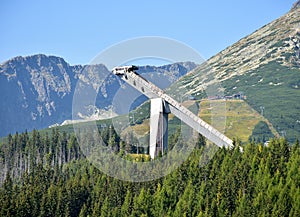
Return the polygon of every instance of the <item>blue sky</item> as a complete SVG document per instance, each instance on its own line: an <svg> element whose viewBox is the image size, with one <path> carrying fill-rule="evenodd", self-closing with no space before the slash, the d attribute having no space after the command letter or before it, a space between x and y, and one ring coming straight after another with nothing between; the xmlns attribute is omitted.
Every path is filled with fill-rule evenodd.
<svg viewBox="0 0 300 217"><path fill-rule="evenodd" d="M289 11L292 5L297 0L244 0L210 1L192 0L180 1L156 0L146 1L136 0L118 1L114 0L106 1L97 0L75 1L64 0L38 1L28 0L24 1L10 0L1 0L0 5L0 24L1 28L0 39L0 63L13 57L21 55L29 55L41 53L49 55L54 55L62 57L72 65L77 64L87 64L101 51L114 44L132 38L144 36L159 36L166 37L181 41L195 49L206 59L212 56L252 32Z"/></svg>

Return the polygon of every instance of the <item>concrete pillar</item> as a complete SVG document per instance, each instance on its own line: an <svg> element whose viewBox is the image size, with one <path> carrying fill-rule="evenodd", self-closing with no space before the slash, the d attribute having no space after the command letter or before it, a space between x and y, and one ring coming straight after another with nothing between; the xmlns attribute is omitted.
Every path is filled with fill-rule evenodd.
<svg viewBox="0 0 300 217"><path fill-rule="evenodd" d="M151 99L150 106L150 146L149 150L151 158L152 159L153 159L161 152L162 156L166 151L167 153L168 141L168 113L169 113L165 108L165 104L162 98L153 98L155 99Z"/></svg>

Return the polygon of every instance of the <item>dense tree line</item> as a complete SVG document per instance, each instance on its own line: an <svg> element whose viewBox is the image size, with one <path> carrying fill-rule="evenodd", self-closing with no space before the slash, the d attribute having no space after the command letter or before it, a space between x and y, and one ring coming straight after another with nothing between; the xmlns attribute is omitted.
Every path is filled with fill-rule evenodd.
<svg viewBox="0 0 300 217"><path fill-rule="evenodd" d="M20 179L25 172L30 173L34 172L34 171L39 164L49 168L60 167L66 163L83 157L75 137L74 135L70 135L64 132L60 133L57 129L53 129L51 134L46 133L42 135L39 131L33 130L29 135L28 131L21 134L16 133L14 136L8 134L8 136L0 147L0 183L2 183L8 173L9 173L14 180Z"/></svg>
<svg viewBox="0 0 300 217"><path fill-rule="evenodd" d="M199 163L202 156L203 147L196 148L187 160L177 169L167 176L150 182L134 183L117 180L102 173L88 162L82 154L74 136L54 130L51 135L34 132L11 136L1 146L0 159L6 174L0 189L0 216L161 216L300 216L300 143L289 144L283 139L275 139L270 141L268 147L258 144L250 143L244 146L243 154L236 148L232 150L220 149L209 163L202 168ZM121 148L119 139L115 137L110 143L115 148L116 152Z"/></svg>

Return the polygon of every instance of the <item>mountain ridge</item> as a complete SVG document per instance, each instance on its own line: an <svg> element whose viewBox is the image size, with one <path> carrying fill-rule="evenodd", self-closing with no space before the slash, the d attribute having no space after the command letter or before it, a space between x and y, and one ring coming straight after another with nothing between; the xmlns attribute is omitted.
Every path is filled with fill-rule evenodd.
<svg viewBox="0 0 300 217"><path fill-rule="evenodd" d="M300 72L300 7L294 6L292 10L275 20L264 26L233 44L211 58L208 61L196 68L178 81L172 90L181 88L187 90L187 95L191 94L199 98L204 97L207 89L210 85L218 85L217 93L227 95L231 95L235 93L242 92L247 96L246 102L258 112L262 113L262 109L264 109L264 115L274 126L281 136L288 137L290 142L294 142L300 136L300 127L299 120L300 112L299 108L300 96L299 92L300 82L299 78Z"/></svg>
<svg viewBox="0 0 300 217"><path fill-rule="evenodd" d="M300 0L298 0L298 1L294 3L291 9L292 10L290 11L295 10L300 7Z"/></svg>
<svg viewBox="0 0 300 217"><path fill-rule="evenodd" d="M11 59L0 64L0 80L2 93L0 99L3 104L0 109L0 120L2 124L0 128L0 135L3 136L17 131L21 132L25 130L39 129L44 128L57 123L61 123L66 120L72 119L72 104L74 91L78 81L91 85L94 90L98 92L96 106L101 109L105 109L109 107L117 90L121 87L122 82L107 69L103 64L87 65L76 65L72 66L66 62L63 58L51 55L39 54L24 57L20 56ZM145 66L140 67L141 72L146 73L157 72L156 74L167 76L168 75L173 82L179 77L185 74L196 66L194 63L180 63L175 63L161 67ZM98 72L105 74L105 82L103 77Z"/></svg>

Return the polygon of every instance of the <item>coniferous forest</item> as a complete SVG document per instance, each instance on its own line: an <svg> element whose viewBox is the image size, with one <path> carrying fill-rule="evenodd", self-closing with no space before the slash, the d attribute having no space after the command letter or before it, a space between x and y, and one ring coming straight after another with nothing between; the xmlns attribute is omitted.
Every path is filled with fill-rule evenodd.
<svg viewBox="0 0 300 217"><path fill-rule="evenodd" d="M300 143L290 144L283 139L274 139L266 146L249 142L244 146L244 152L240 152L237 147L233 150L219 149L210 162L201 168L199 162L203 148L201 144L192 152L187 161L169 175L154 181L137 183L121 181L106 175L90 164L84 157L74 136L56 129L49 133L34 132L10 135L1 143L0 150L1 185L0 190L0 216L122 216L284 216L300 216ZM124 151L114 136L114 142L110 142L114 147L116 151Z"/></svg>

